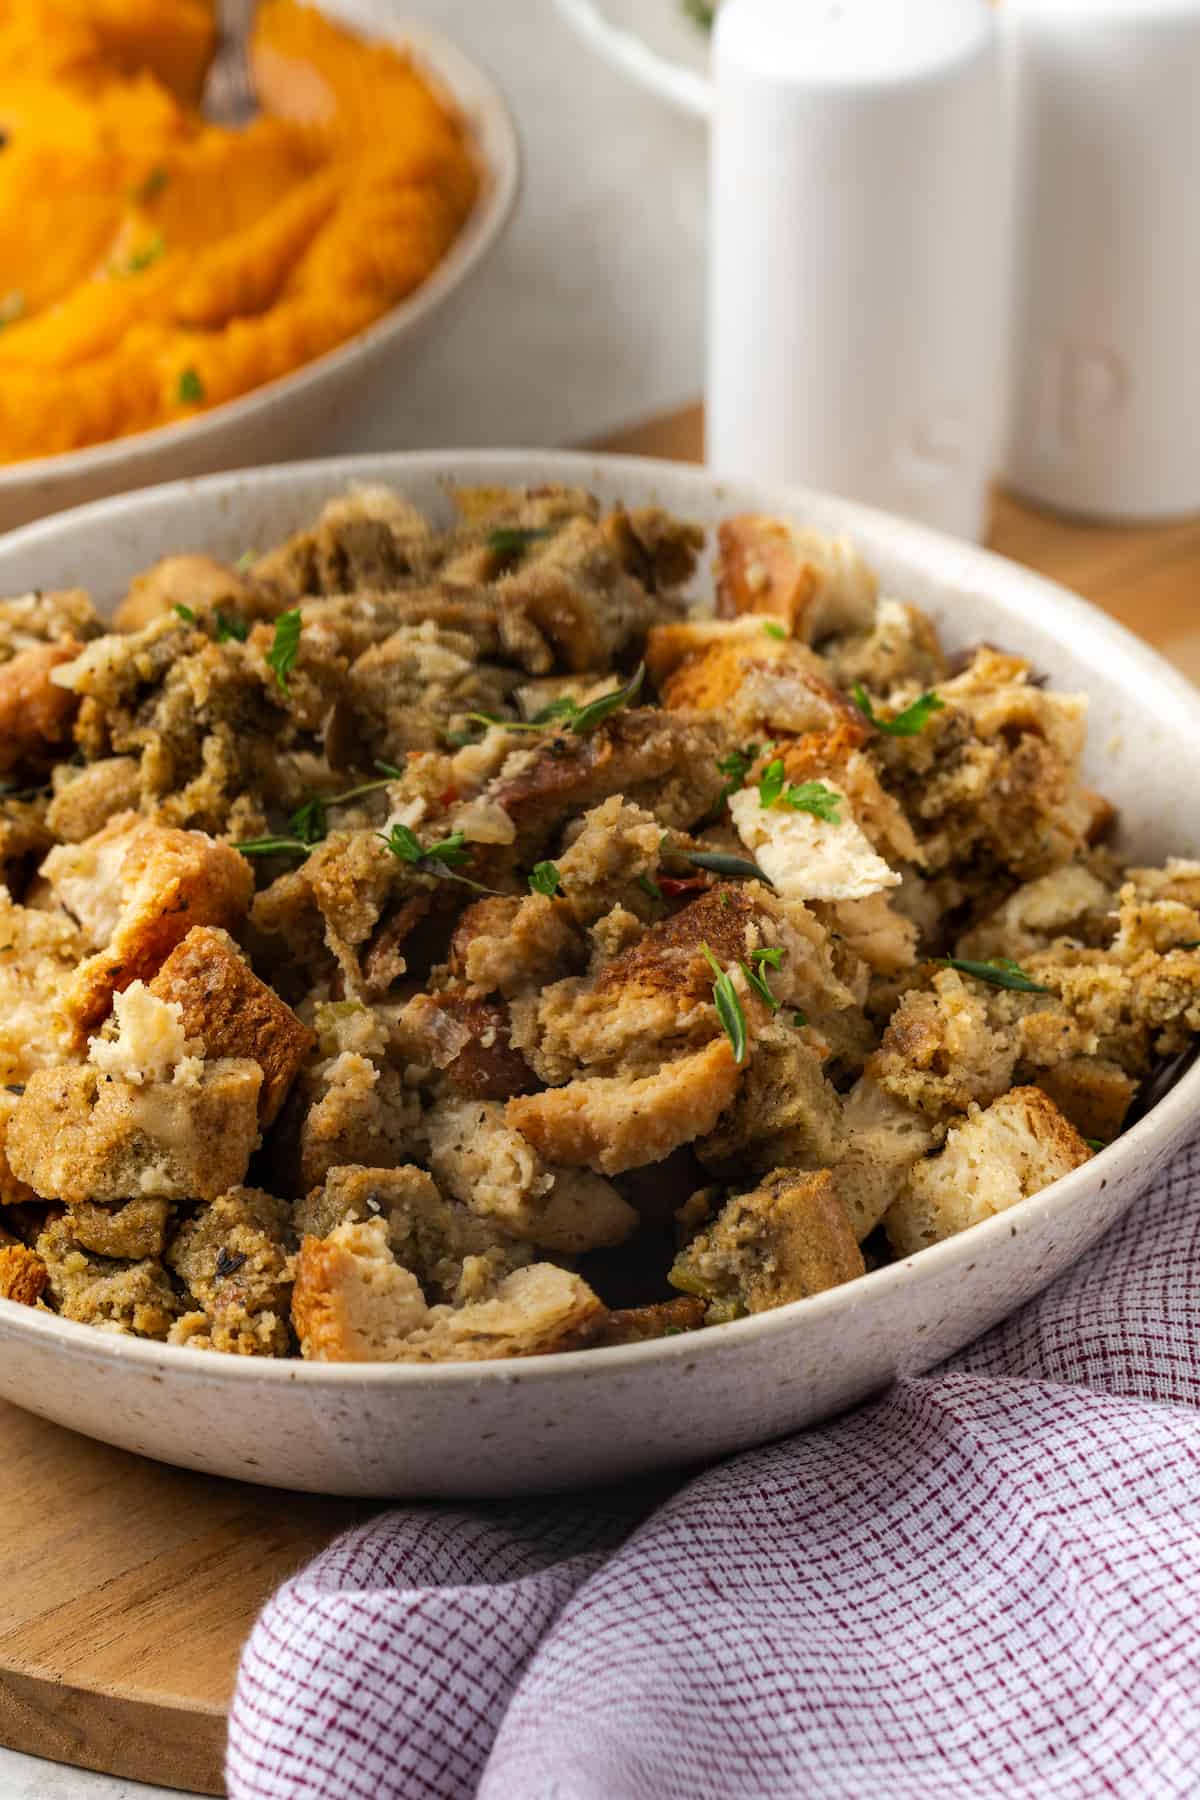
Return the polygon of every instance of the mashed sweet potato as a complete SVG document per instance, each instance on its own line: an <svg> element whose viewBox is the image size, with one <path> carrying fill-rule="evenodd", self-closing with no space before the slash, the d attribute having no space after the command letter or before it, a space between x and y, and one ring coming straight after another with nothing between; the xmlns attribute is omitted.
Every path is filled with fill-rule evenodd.
<svg viewBox="0 0 1200 1800"><path fill-rule="evenodd" d="M0 0L0 461L59 453L180 419L287 373L367 327L420 283L444 255L474 202L478 176L462 126L400 52L359 39L295 0L262 0L250 53L263 112L236 131L206 122L197 105L217 39L212 5L202 0Z"/></svg>

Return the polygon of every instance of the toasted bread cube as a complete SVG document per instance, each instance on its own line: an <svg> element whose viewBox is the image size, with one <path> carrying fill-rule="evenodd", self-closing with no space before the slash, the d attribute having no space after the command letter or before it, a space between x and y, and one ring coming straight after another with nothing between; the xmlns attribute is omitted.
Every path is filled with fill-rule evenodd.
<svg viewBox="0 0 1200 1800"><path fill-rule="evenodd" d="M844 1101L842 1120L844 1139L842 1154L834 1170L835 1187L859 1243L875 1229L899 1195L910 1170L931 1147L935 1133L927 1118L877 1085L870 1075L863 1075Z"/></svg>
<svg viewBox="0 0 1200 1800"><path fill-rule="evenodd" d="M52 680L53 670L72 660L84 647L74 640L25 649L0 666L0 775L21 767L42 767L55 757L67 741L78 706L78 697Z"/></svg>
<svg viewBox="0 0 1200 1800"><path fill-rule="evenodd" d="M188 1038L200 1040L208 1057L256 1060L264 1073L260 1097L260 1122L265 1129L276 1118L294 1078L316 1044L314 1035L277 994L254 974L225 931L202 926L193 928L173 951L149 985L153 995L181 1007L181 1023Z"/></svg>
<svg viewBox="0 0 1200 1800"><path fill-rule="evenodd" d="M1137 1091L1138 1083L1116 1063L1100 1057L1083 1056L1067 1059L1054 1067L1037 1070L1036 1083L1051 1099L1082 1137L1109 1143L1119 1135L1127 1112Z"/></svg>
<svg viewBox="0 0 1200 1800"><path fill-rule="evenodd" d="M490 1297L458 1307L426 1305L416 1278L392 1257L383 1220L343 1224L326 1239L304 1238L297 1262L291 1317L305 1358L321 1361L460 1361L536 1355L583 1346L600 1330L606 1314L602 1303L579 1277L552 1264L535 1264L503 1278Z"/></svg>
<svg viewBox="0 0 1200 1800"><path fill-rule="evenodd" d="M878 581L849 541L765 515L744 514L724 521L718 531L717 614L729 618L745 612L764 613L784 621L790 634L811 645L836 634L869 631L873 621Z"/></svg>
<svg viewBox="0 0 1200 1800"><path fill-rule="evenodd" d="M171 951L197 925L231 926L246 913L255 883L248 861L235 850L199 831L162 828L123 813L92 837L77 845L60 845L46 857L42 871L62 905L79 919L98 951L81 965L64 998L64 1009L78 1044L108 1014L113 995L137 979L150 980Z"/></svg>
<svg viewBox="0 0 1200 1800"><path fill-rule="evenodd" d="M141 794L140 766L137 757L126 755L101 758L79 769L59 763L55 771L55 792L46 812L46 824L55 837L67 843L79 843L100 832L116 814L137 810Z"/></svg>
<svg viewBox="0 0 1200 1800"><path fill-rule="evenodd" d="M740 1072L728 1040L722 1037L693 1053L665 1063L659 1071L646 1077L590 1077L507 1102L507 1123L537 1149L547 1162L572 1167L584 1166L607 1176L663 1159L681 1145L707 1135L736 1095Z"/></svg>
<svg viewBox="0 0 1200 1800"><path fill-rule="evenodd" d="M48 1276L46 1266L36 1252L19 1243L0 1245L0 1297L28 1306L36 1305L47 1284Z"/></svg>
<svg viewBox="0 0 1200 1800"><path fill-rule="evenodd" d="M130 1260L137 1260L160 1256L164 1248L170 1204L166 1199L142 1197L113 1205L103 1205L88 1200L69 1207L67 1215L73 1239L85 1250L101 1256Z"/></svg>
<svg viewBox="0 0 1200 1800"><path fill-rule="evenodd" d="M255 1062L228 1060L205 1065L195 1085L160 1082L137 1084L105 1077L93 1065L75 1065L36 1071L29 1078L8 1130L7 1151L13 1172L43 1197L74 1204L91 1200L105 1202L144 1196L163 1199L214 1199L241 1181L258 1138L257 1102L263 1074Z"/></svg>
<svg viewBox="0 0 1200 1800"><path fill-rule="evenodd" d="M890 1242L899 1255L909 1255L999 1213L1039 1191L1091 1158L1092 1151L1047 1095L1037 1087L1014 1088L949 1131L942 1154L914 1165L904 1191L884 1220Z"/></svg>
<svg viewBox="0 0 1200 1800"><path fill-rule="evenodd" d="M506 1119L504 1107L496 1102L453 1101L438 1103L426 1114L430 1164L442 1188L483 1218L494 1221L509 1237L566 1254L620 1244L636 1229L638 1216L607 1180L577 1168L560 1168L540 1156L530 1141Z"/></svg>
<svg viewBox="0 0 1200 1800"><path fill-rule="evenodd" d="M672 1285L709 1302L709 1323L770 1309L844 1283L865 1272L864 1261L829 1170L810 1172L784 1168L775 1170L754 1191L731 1198L710 1227L700 1232L679 1256L668 1277Z"/></svg>
<svg viewBox="0 0 1200 1800"><path fill-rule="evenodd" d="M223 607L234 613L244 613L254 594L254 589L232 568L205 554L184 553L165 557L135 577L113 616L113 626L118 632L134 633L171 611L176 604L183 604L193 610Z"/></svg>
<svg viewBox="0 0 1200 1800"><path fill-rule="evenodd" d="M868 725L855 705L830 684L816 657L802 645L790 640L779 641L762 631L748 642L741 634L730 644L716 644L685 662L665 682L662 693L664 707L678 711L718 712L731 731L741 739L783 732L828 732L841 727L860 743L870 735Z"/></svg>
<svg viewBox="0 0 1200 1800"><path fill-rule="evenodd" d="M67 916L18 906L0 886L0 1083L20 1083L32 1070L64 1060L69 1048L59 1021L59 1009L86 948L78 930Z"/></svg>

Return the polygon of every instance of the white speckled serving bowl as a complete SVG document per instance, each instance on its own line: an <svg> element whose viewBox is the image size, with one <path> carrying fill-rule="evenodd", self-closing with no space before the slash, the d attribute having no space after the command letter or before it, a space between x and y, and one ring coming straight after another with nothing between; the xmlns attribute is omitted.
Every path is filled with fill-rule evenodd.
<svg viewBox="0 0 1200 1800"><path fill-rule="evenodd" d="M335 426L349 442L357 426L388 392L398 393L397 381L497 242L512 213L520 183L520 148L512 117L497 86L456 47L431 28L404 18L393 0L321 0L325 11L364 35L408 48L421 71L458 107L470 131L483 174L475 207L442 261L411 294L364 331L286 375L185 420L66 453L0 466L0 531L94 499L177 478L310 455L326 446Z"/></svg>
<svg viewBox="0 0 1200 1800"><path fill-rule="evenodd" d="M359 1496L487 1496L596 1484L727 1453L818 1421L885 1385L895 1374L924 1371L1025 1301L1066 1268L1136 1200L1183 1137L1200 1104L1199 1066L1139 1125L1084 1167L1005 1213L925 1252L811 1299L696 1334L636 1345L496 1364L444 1366L339 1366L241 1359L110 1335L0 1300L0 1395L71 1428L183 1467L280 1486ZM851 535L880 572L885 590L929 608L951 648L985 638L1025 653L1058 686L1092 695L1089 777L1124 806L1125 846L1140 858L1197 850L1200 776L1200 695L1181 676L1116 624L1061 588L988 553L845 501L718 480L697 467L549 452L462 452L341 459L204 478L93 505L0 540L0 593L80 583L111 603L134 572L168 551L204 548L227 558L280 539L353 481L389 481L422 508L444 513L446 484L577 482L609 502L658 503L709 526L736 509L770 510Z"/></svg>

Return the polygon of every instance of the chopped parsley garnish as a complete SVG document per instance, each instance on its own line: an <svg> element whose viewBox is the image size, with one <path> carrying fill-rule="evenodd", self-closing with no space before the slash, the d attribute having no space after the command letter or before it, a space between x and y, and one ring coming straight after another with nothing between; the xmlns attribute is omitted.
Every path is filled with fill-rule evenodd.
<svg viewBox="0 0 1200 1800"><path fill-rule="evenodd" d="M765 622L763 628L766 635L778 641L787 641L788 634L783 626L772 621Z"/></svg>
<svg viewBox="0 0 1200 1800"><path fill-rule="evenodd" d="M139 204L146 204L161 194L167 185L169 178L168 170L164 165L158 164L151 168L141 183L132 190L132 199Z"/></svg>
<svg viewBox="0 0 1200 1800"><path fill-rule="evenodd" d="M792 1024L798 1028L807 1026L808 1022L807 1014L801 1009L796 1009L792 1015Z"/></svg>
<svg viewBox="0 0 1200 1800"><path fill-rule="evenodd" d="M1108 1147L1105 1141L1095 1138L1085 1136L1084 1141L1092 1151L1097 1153Z"/></svg>
<svg viewBox="0 0 1200 1800"><path fill-rule="evenodd" d="M770 885L770 879L758 865L748 859L717 852L680 852L681 859L708 872L735 879L753 879L760 880Z"/></svg>
<svg viewBox="0 0 1200 1800"><path fill-rule="evenodd" d="M18 320L25 314L25 299L22 290L11 290L0 297L0 330Z"/></svg>
<svg viewBox="0 0 1200 1800"><path fill-rule="evenodd" d="M531 891L551 898L561 891L562 881L560 872L553 861L545 860L536 864L529 875L528 880Z"/></svg>
<svg viewBox="0 0 1200 1800"><path fill-rule="evenodd" d="M243 574L247 572L258 559L258 552L253 549L247 549L239 555L233 566L236 573Z"/></svg>
<svg viewBox="0 0 1200 1800"><path fill-rule="evenodd" d="M760 805L766 810L778 804L795 811L804 811L826 822L838 823L842 796L820 781L809 781L799 784L787 782L783 759L775 758L767 766L758 782Z"/></svg>
<svg viewBox="0 0 1200 1800"><path fill-rule="evenodd" d="M401 773L391 765L376 762L376 766L384 770L384 778L367 782L337 795L312 795L295 810L287 821L287 831L293 835L268 836L260 839L245 841L234 846L248 854L308 853L312 846L324 839L328 830L328 809L345 804L366 794L389 786Z"/></svg>
<svg viewBox="0 0 1200 1800"><path fill-rule="evenodd" d="M1050 993L1051 989L1034 981L1016 962L1005 958L996 958L981 962L948 957L939 960L946 966L1000 988L1023 992L1040 993Z"/></svg>
<svg viewBox="0 0 1200 1800"><path fill-rule="evenodd" d="M891 719L884 719L878 716L870 699L861 683L856 683L852 690L854 702L864 717L882 733L897 737L906 737L920 735L932 714L945 708L945 702L934 692L928 691Z"/></svg>
<svg viewBox="0 0 1200 1800"><path fill-rule="evenodd" d="M186 623L193 624L196 622L196 615L193 609L182 603L174 603L173 610L177 616Z"/></svg>
<svg viewBox="0 0 1200 1800"><path fill-rule="evenodd" d="M274 673L278 687L285 696L290 694L287 677L297 660L302 626L302 617L299 609L291 609L279 615L276 621L273 642L266 655L266 662Z"/></svg>
<svg viewBox="0 0 1200 1800"><path fill-rule="evenodd" d="M643 873L637 877L636 886L649 897L657 901L662 899L662 891L658 884L647 874Z"/></svg>
<svg viewBox="0 0 1200 1800"><path fill-rule="evenodd" d="M728 798L742 787L759 753L759 746L754 742L736 749L716 762L717 771L727 778L714 808L714 814L719 812Z"/></svg>
<svg viewBox="0 0 1200 1800"><path fill-rule="evenodd" d="M194 367L188 367L182 371L178 379L177 396L180 404L189 405L202 403L205 397L205 388L200 375Z"/></svg>
<svg viewBox="0 0 1200 1800"><path fill-rule="evenodd" d="M744 1061L747 1050L746 1021L739 997L729 972L723 970L707 944L701 941L700 948L714 974L713 999L719 1019L731 1043L736 1061L739 1065Z"/></svg>
<svg viewBox="0 0 1200 1800"><path fill-rule="evenodd" d="M511 555L516 554L534 542L548 538L553 534L550 528L498 527L489 532L487 542L488 548L498 553Z"/></svg>
<svg viewBox="0 0 1200 1800"><path fill-rule="evenodd" d="M596 728L613 714L626 706L638 695L645 678L645 664L640 662L633 675L625 685L610 693L601 696L575 712L569 721L569 729L578 734L587 734Z"/></svg>
<svg viewBox="0 0 1200 1800"><path fill-rule="evenodd" d="M216 640L218 644L231 640L245 642L249 634L249 624L234 614L229 614L218 608L215 614Z"/></svg>

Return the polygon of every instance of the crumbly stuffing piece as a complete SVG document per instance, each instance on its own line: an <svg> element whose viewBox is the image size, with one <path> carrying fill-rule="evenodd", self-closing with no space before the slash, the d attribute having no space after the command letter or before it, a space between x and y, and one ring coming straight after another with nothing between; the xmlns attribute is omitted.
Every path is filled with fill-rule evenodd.
<svg viewBox="0 0 1200 1800"><path fill-rule="evenodd" d="M940 1154L914 1164L903 1192L885 1216L888 1238L898 1255L908 1255L1009 1208L1090 1159L1092 1151L1041 1088L1012 1088L983 1110L977 1109L950 1131Z"/></svg>
<svg viewBox="0 0 1200 1800"><path fill-rule="evenodd" d="M298 1259L291 1317L305 1358L321 1361L456 1361L535 1355L582 1347L598 1335L606 1311L591 1289L576 1275L550 1264L534 1264L501 1278L490 1295L457 1306L427 1305L415 1276L396 1261L389 1248L387 1229L382 1221L342 1224L327 1239L304 1238Z"/></svg>
<svg viewBox="0 0 1200 1800"><path fill-rule="evenodd" d="M208 1059L249 1059L258 1063L264 1075L259 1097L259 1122L265 1130L276 1118L295 1077L315 1046L315 1036L269 986L256 976L225 931L197 925L171 953L150 984L149 992L178 1011L180 1026L188 1039L198 1041Z"/></svg>
<svg viewBox="0 0 1200 1800"><path fill-rule="evenodd" d="M803 1299L864 1273L863 1259L829 1170L806 1172L784 1167L775 1169L755 1190L728 1199L711 1225L695 1234L676 1260L668 1276L674 1286L707 1302L709 1324Z"/></svg>
<svg viewBox="0 0 1200 1800"><path fill-rule="evenodd" d="M37 1238L36 1251L46 1269L46 1294L63 1317L114 1332L165 1340L180 1310L180 1301L162 1263L156 1258L124 1261L87 1253L73 1236L69 1213L51 1220Z"/></svg>
<svg viewBox="0 0 1200 1800"><path fill-rule="evenodd" d="M1052 690L1020 656L987 644L943 646L932 618L879 584L852 544L784 519L742 514L716 532L715 610L686 600L706 534L656 508L606 508L580 488L459 489L439 524L386 488L367 485L330 501L312 525L233 568L188 545L133 580L110 630L78 591L0 599L0 1228L0 1293L111 1329L229 1354L436 1362L645 1341L800 1299L1015 1204L1117 1137L1160 1069L1200 1037L1200 857L1126 867L1114 808L1082 779L1086 698Z"/></svg>
<svg viewBox="0 0 1200 1800"><path fill-rule="evenodd" d="M201 1209L178 1228L166 1252L165 1262L178 1276L196 1307L176 1324L171 1341L247 1355L286 1355L290 1342L288 1326L296 1239L290 1205L260 1190L238 1186Z"/></svg>

